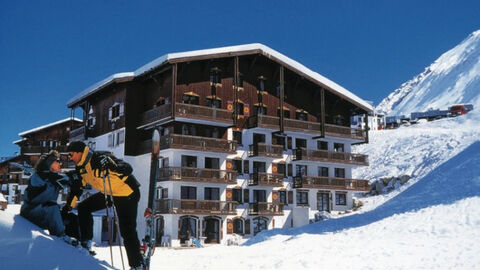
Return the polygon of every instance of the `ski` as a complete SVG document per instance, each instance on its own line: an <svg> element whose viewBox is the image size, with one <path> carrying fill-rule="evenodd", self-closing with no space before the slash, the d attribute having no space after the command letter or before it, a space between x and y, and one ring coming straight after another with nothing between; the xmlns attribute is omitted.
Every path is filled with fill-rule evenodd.
<svg viewBox="0 0 480 270"><path fill-rule="evenodd" d="M154 229L155 204L156 184L156 178L159 165L160 138L159 129L154 129L152 139L151 166L149 184L149 191L147 207L145 210L144 215L146 223L146 229L144 238L142 240L142 245L141 249L143 254L144 260L144 269L150 269L150 260L155 248Z"/></svg>

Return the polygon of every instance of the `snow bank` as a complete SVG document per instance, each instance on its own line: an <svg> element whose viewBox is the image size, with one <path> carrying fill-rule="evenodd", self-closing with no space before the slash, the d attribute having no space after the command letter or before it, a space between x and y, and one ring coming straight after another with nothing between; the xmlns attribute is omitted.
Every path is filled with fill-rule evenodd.
<svg viewBox="0 0 480 270"><path fill-rule="evenodd" d="M81 270L110 269L105 262L102 262L89 255L84 254L75 248L65 243L58 238L53 237L25 219L17 214L19 211L19 205L9 205L6 211L0 211L0 264L2 269L59 269L71 270L76 269Z"/></svg>

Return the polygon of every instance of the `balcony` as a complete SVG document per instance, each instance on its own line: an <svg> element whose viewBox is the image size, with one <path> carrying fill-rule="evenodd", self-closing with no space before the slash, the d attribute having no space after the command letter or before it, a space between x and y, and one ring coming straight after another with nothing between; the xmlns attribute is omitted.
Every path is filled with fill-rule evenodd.
<svg viewBox="0 0 480 270"><path fill-rule="evenodd" d="M70 131L69 136L69 141L73 141L82 140L82 142L85 138L86 133L86 129L85 126L81 126L83 127L80 127Z"/></svg>
<svg viewBox="0 0 480 270"><path fill-rule="evenodd" d="M344 152L337 152L322 150L315 150L302 148L298 148L294 150L293 159L295 161L301 160L310 161L314 161L329 162L349 164L360 165L368 166L368 156L366 155L356 154Z"/></svg>
<svg viewBox="0 0 480 270"><path fill-rule="evenodd" d="M299 187L308 188L328 189L337 190L348 190L366 192L370 191L369 180L351 179L328 177L324 177L302 176L295 176L294 179L294 188L301 188Z"/></svg>
<svg viewBox="0 0 480 270"><path fill-rule="evenodd" d="M356 140L360 140L364 141L366 138L366 131L362 129L354 129L347 127L329 124L325 124L325 135L327 136L347 138ZM317 122L304 121L300 120L284 118L284 129L288 131L314 134L319 135L321 134L321 124ZM264 128L268 129L279 130L279 117L270 116L262 115L256 115L249 117L246 123L247 128Z"/></svg>
<svg viewBox="0 0 480 270"><path fill-rule="evenodd" d="M251 173L250 175L249 182L249 186L254 186L258 185L267 186L282 187L283 185L284 174L275 174L259 172L256 173Z"/></svg>
<svg viewBox="0 0 480 270"><path fill-rule="evenodd" d="M354 129L347 127L339 126L337 125L325 124L325 136L340 137L365 141L366 139L366 131L362 129Z"/></svg>
<svg viewBox="0 0 480 270"><path fill-rule="evenodd" d="M156 212L160 214L206 214L235 215L237 214L236 207L238 203L234 201L201 200L185 199L160 199L155 201L156 205Z"/></svg>
<svg viewBox="0 0 480 270"><path fill-rule="evenodd" d="M179 181L202 182L216 183L229 184L236 184L236 171L230 171L214 169L201 168L179 167L168 167L159 169L158 181Z"/></svg>
<svg viewBox="0 0 480 270"><path fill-rule="evenodd" d="M224 109L220 109L216 108L182 103L175 103L175 117L186 118L190 120L193 119L210 122L211 125L232 126L233 122L232 112Z"/></svg>
<svg viewBox="0 0 480 270"><path fill-rule="evenodd" d="M248 212L249 215L253 215L272 216L283 215L283 204L270 203L266 202L257 202L255 203L249 203L249 207Z"/></svg>
<svg viewBox="0 0 480 270"><path fill-rule="evenodd" d="M236 153L237 143L233 141L222 139L211 138L195 136L175 134L169 134L171 135L161 137L160 141L160 145L161 149L175 148L176 149L184 149L202 151L214 152L225 153Z"/></svg>
<svg viewBox="0 0 480 270"><path fill-rule="evenodd" d="M171 104L165 104L158 107L156 107L141 114L138 127L143 127L151 125L164 119L168 119L172 115L171 111L172 109Z"/></svg>
<svg viewBox="0 0 480 270"><path fill-rule="evenodd" d="M284 149L282 145L269 145L262 143L259 143L255 144L249 145L249 151L248 153L249 157L258 156L270 157L275 158L282 158L283 156L283 151Z"/></svg>
<svg viewBox="0 0 480 270"><path fill-rule="evenodd" d="M46 147L40 146L27 145L21 147L21 153L26 154L40 154L47 153L51 150L55 150L59 152L59 153L63 153L67 152L67 147L66 145L62 145L54 147L44 146Z"/></svg>

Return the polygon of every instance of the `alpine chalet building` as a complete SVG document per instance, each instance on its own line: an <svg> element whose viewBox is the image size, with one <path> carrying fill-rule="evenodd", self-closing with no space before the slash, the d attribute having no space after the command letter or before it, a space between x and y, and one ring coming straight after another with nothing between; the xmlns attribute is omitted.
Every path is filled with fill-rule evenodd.
<svg viewBox="0 0 480 270"><path fill-rule="evenodd" d="M262 44L245 45L167 54L132 72L114 74L85 90L68 102L67 106L73 110L82 109L84 126L71 131L70 140L82 140L94 150L109 150L133 166L135 175L141 183L142 198L139 205L138 226L139 235L143 235L145 223L143 215L148 195L153 128L159 129L161 135L160 166L157 177L156 208L156 242L175 246L188 243L191 237L210 243L228 243L239 238L248 238L265 229L295 227L308 224L319 211L338 212L353 208L352 193L369 191L368 180L352 179L352 169L356 166L368 166L367 156L351 152L351 145L368 142L368 124L364 130L351 128L350 118L354 115L366 115L373 110L371 105L342 87L299 63Z"/></svg>

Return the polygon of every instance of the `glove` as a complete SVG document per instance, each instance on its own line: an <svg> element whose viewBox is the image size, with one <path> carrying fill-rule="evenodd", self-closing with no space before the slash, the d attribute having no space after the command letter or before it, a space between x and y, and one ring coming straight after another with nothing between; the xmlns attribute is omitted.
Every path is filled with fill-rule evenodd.
<svg viewBox="0 0 480 270"><path fill-rule="evenodd" d="M114 160L110 157L106 155L102 155L101 157L100 155L100 159L99 161L100 165L100 169L103 171L108 170L115 170L117 166L117 165Z"/></svg>

